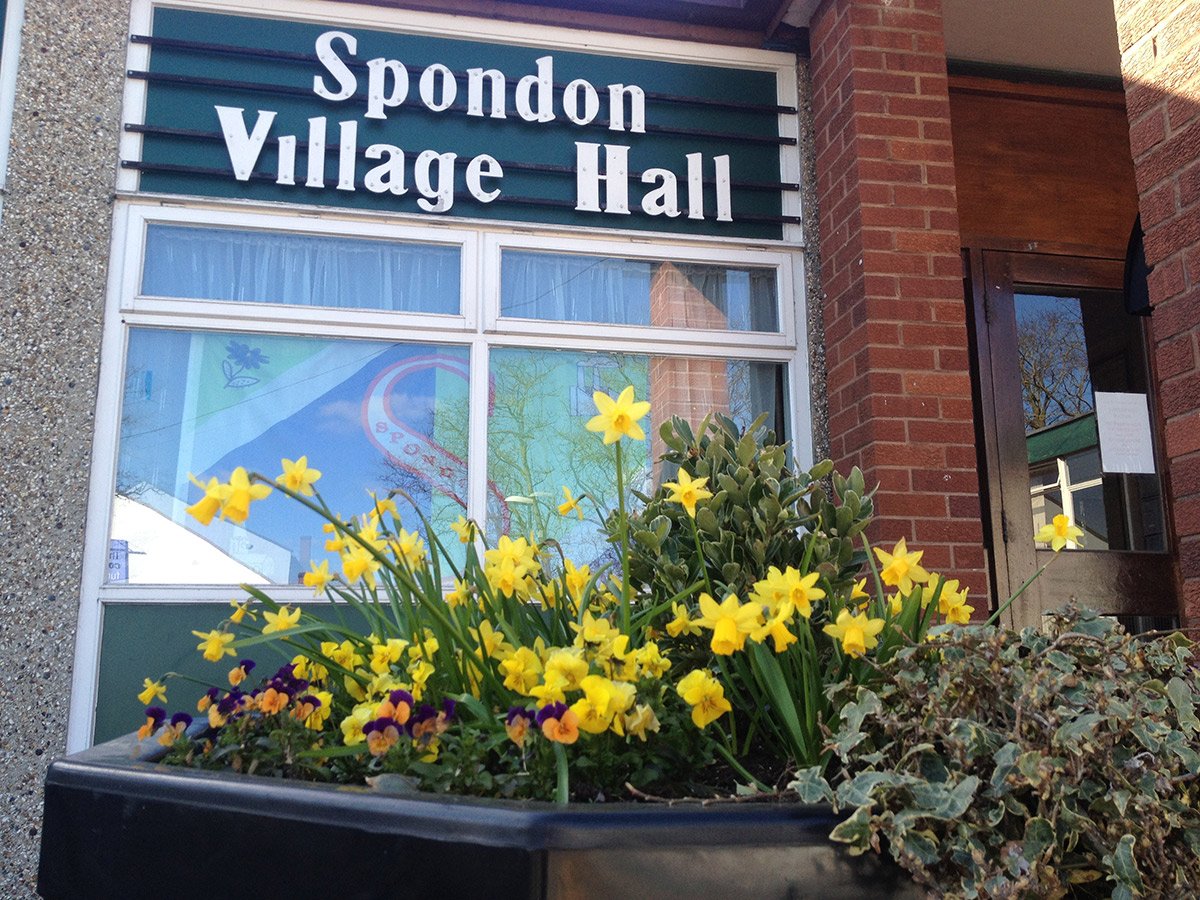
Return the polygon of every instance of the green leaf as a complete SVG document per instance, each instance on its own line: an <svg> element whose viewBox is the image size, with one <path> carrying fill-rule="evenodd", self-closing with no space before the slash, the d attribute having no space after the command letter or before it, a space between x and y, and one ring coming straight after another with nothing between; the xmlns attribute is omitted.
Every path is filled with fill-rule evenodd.
<svg viewBox="0 0 1200 900"><path fill-rule="evenodd" d="M1195 732L1200 730L1200 722L1197 718L1195 712L1194 696L1191 687L1181 678L1176 676L1169 681L1167 687L1167 695L1177 712L1180 724L1185 728Z"/></svg>
<svg viewBox="0 0 1200 900"><path fill-rule="evenodd" d="M1114 877L1122 884L1126 885L1140 893L1144 884L1133 853L1135 840L1132 834L1126 834L1120 840L1113 854L1105 856L1105 861L1111 866Z"/></svg>
<svg viewBox="0 0 1200 900"><path fill-rule="evenodd" d="M822 775L822 769L818 765L797 771L795 780L789 783L788 788L796 792L801 802L806 803L831 802L834 798L834 794L827 781Z"/></svg>
<svg viewBox="0 0 1200 900"><path fill-rule="evenodd" d="M1092 743L1091 738L1099 724L1105 721L1106 717L1100 713L1085 713L1060 727L1054 735L1054 742L1060 744L1071 746L1082 744L1087 745Z"/></svg>
<svg viewBox="0 0 1200 900"><path fill-rule="evenodd" d="M867 806L860 806L853 814L834 828L830 835L831 840L849 845L849 852L853 855L858 855L869 849L873 823Z"/></svg>
<svg viewBox="0 0 1200 900"><path fill-rule="evenodd" d="M1056 838L1053 825L1046 819L1041 817L1036 817L1028 821L1025 826L1023 855L1032 863L1037 860L1047 849L1055 844Z"/></svg>

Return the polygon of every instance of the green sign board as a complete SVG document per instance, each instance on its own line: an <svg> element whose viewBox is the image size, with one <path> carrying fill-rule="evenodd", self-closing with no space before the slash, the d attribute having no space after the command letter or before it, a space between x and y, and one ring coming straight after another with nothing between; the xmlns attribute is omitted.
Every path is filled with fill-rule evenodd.
<svg viewBox="0 0 1200 900"><path fill-rule="evenodd" d="M142 134L141 158L122 161L140 172L140 191L270 201L395 212L756 239L780 239L787 221L782 197L797 186L781 182L781 155L794 139L781 136L777 72L680 63L343 27L339 25L226 15L175 8L155 8L151 35L133 35L134 42L149 44L149 69L129 74L146 82L145 120L126 124Z"/></svg>

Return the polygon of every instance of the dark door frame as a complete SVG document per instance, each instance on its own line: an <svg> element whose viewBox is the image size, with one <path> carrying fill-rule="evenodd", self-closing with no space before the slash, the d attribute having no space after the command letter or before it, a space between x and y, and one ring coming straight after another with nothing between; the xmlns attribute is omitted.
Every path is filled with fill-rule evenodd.
<svg viewBox="0 0 1200 900"><path fill-rule="evenodd" d="M1010 363L1017 358L1017 335L1013 307L1014 283L1092 289L1122 289L1124 260L1001 250L969 249L966 253L968 297L975 337L975 371L978 378L984 520L990 532L990 564L995 601L1001 603L1055 556L1054 552L1035 548L1029 506L1029 474L1024 427L1001 427L1001 423L1024 423L1019 367ZM1006 617L1013 627L1040 626L1043 615L1073 596L1105 613L1121 616L1178 617L1178 590L1171 553L1067 550L1011 607ZM1160 475L1164 472L1160 435L1155 434L1155 454ZM1174 546L1170 519L1167 515L1168 547Z"/></svg>

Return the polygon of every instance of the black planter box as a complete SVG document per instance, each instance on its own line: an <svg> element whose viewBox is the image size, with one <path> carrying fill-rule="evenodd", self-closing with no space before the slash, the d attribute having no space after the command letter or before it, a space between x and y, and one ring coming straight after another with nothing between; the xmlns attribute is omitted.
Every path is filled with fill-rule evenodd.
<svg viewBox="0 0 1200 900"><path fill-rule="evenodd" d="M47 775L38 891L46 898L298 898L609 898L770 898L917 897L921 895L900 869L871 855L853 858L826 838L837 819L827 807L758 803L698 805L611 804L562 807L547 803L505 802L420 794L387 794L360 787L340 787L169 767L132 758L134 740L129 736L53 762Z"/></svg>

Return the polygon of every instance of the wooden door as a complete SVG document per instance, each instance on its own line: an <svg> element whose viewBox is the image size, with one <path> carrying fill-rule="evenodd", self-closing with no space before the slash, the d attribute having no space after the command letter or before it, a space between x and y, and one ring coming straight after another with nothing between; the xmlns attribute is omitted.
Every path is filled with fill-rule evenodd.
<svg viewBox="0 0 1200 900"><path fill-rule="evenodd" d="M977 350L993 572L1000 603L1046 563L1054 562L1011 608L1009 621L1019 626L1040 624L1042 615L1071 599L1121 618L1135 630L1172 626L1179 609L1172 562L1150 388L1146 332L1149 319L1126 312L1122 291L1123 263L1118 260L985 251L970 254L970 280ZM1115 441L1111 405L1102 410L1105 442L1100 441L1095 398L1102 391L1104 402L1147 408L1150 416L1150 472L1128 472L1128 458L1147 448L1135 436ZM1034 543L1037 529L1058 514L1067 514L1085 533L1080 545L1070 544L1056 556L1048 545Z"/></svg>

